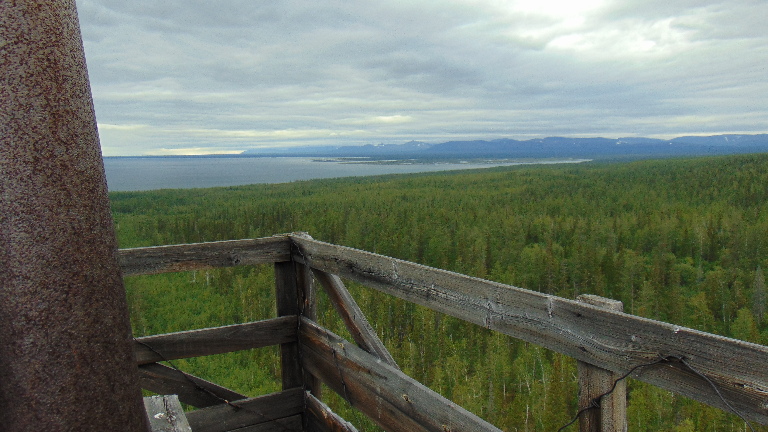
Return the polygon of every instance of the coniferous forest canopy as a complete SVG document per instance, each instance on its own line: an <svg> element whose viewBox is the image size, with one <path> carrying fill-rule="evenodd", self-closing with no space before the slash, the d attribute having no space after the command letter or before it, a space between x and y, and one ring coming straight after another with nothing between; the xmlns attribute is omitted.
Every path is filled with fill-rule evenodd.
<svg viewBox="0 0 768 432"><path fill-rule="evenodd" d="M765 271L768 263L768 154L705 158L496 168L469 172L421 174L310 181L273 185L110 194L121 248L271 236L278 233L305 231L318 239L569 298L588 292L623 301L626 312L757 343L768 344ZM567 423L577 413L576 367L572 359L350 283L350 289L404 372L506 431L553 431ZM134 330L137 336L259 320L275 316L273 268L261 265L125 279ZM691 401L637 381L629 381L629 431L744 431L745 423L733 415ZM278 350L270 348L173 362L186 371L252 396L279 390ZM329 390L322 396L334 409L362 430L378 430ZM350 339L324 296L319 297L319 322Z"/></svg>

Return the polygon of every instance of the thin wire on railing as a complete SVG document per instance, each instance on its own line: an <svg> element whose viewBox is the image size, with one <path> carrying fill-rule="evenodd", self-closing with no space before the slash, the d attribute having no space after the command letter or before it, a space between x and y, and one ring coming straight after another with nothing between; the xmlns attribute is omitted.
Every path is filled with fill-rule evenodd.
<svg viewBox="0 0 768 432"><path fill-rule="evenodd" d="M637 365L622 376L614 381L610 390L592 399L587 407L581 408L570 422L557 430L561 432L577 422L581 415L590 410L600 408L600 399L614 392L619 381L624 380L640 368L666 363L666 364L675 363L682 365L694 374L704 380L715 392L725 407L745 422L745 426L754 432L755 430L742 414L725 398L716 384L708 377L689 364L684 357L674 356L660 356L652 362ZM228 405L235 409L242 409L268 419L265 414L253 409L241 406L231 402L217 395L209 389L201 386L150 346L143 342L135 340L155 353L177 371L197 389L205 392L223 403ZM332 345L327 328L321 327L325 332L326 342L330 347L343 390L344 397L350 404L354 406L348 394L344 376L339 364L338 352ZM493 315L504 317L510 316L503 311L497 311L492 308L493 303L489 298L486 307L488 312L485 321L486 327L490 328ZM291 253L299 256L305 265L309 266L310 261L305 255L300 245L291 238ZM300 315L304 315L306 304L300 304ZM297 331L301 335L301 318L299 318ZM284 430L289 430L277 420L274 421ZM301 348L299 347L299 360L301 364ZM340 343L342 354L346 348ZM306 391L306 382L303 387ZM306 397L305 399L305 412L306 410Z"/></svg>
<svg viewBox="0 0 768 432"><path fill-rule="evenodd" d="M145 342L139 340L134 337L133 340L137 343L145 347L161 358L161 361L165 362L173 369L184 377L184 379L194 386L195 390L201 391L205 393L219 401L236 409L243 409L243 408L216 394L216 393L209 389L200 385L179 368L172 362L169 360L161 353Z"/></svg>
<svg viewBox="0 0 768 432"><path fill-rule="evenodd" d="M723 403L749 427L752 432L756 432L752 426L739 411L728 402L721 393L717 386L711 379L694 368L682 357L677 359L691 371L695 374L703 379L711 386Z"/></svg>
<svg viewBox="0 0 768 432"><path fill-rule="evenodd" d="M610 389L604 393L592 399L588 406L579 410L570 422L558 429L558 432L561 432L575 423L581 415L590 410L600 408L600 402L602 398L609 395L614 392L618 383L631 375L637 370L644 367L648 367L663 363L671 363L675 362L683 364L686 368L707 382L715 392L722 402L736 415L745 422L746 426L753 432L755 432L754 428L750 424L741 413L726 400L719 390L717 386L713 381L693 367L683 357L675 356L660 356L657 360L648 363L636 365L626 373L614 381Z"/></svg>
<svg viewBox="0 0 768 432"><path fill-rule="evenodd" d="M675 356L663 356L659 355L659 359L649 363L638 365L633 368L623 376L614 381L613 385L609 391L593 399L588 406L580 410L570 422L557 431L560 432L575 423L582 414L588 410L595 409L600 407L600 399L604 396L611 394L615 389L618 382L626 378L636 370L643 367L651 366L662 363L666 363L677 362L682 364L688 369L695 374L706 381L726 407L734 414L738 416L752 432L756 432L752 426L741 413L730 403L726 399L722 394L716 384L706 376L691 366L683 357ZM493 303L488 299L488 303L486 304L487 314L485 321L485 327L490 329L492 315L495 314L505 317L514 318L503 312L491 310ZM307 263L306 258L297 244L296 247L303 260ZM297 242L292 241L294 245Z"/></svg>

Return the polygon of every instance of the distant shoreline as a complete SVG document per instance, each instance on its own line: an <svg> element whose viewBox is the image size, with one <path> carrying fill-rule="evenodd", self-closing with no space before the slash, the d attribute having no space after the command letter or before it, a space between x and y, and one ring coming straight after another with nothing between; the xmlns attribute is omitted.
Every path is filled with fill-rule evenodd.
<svg viewBox="0 0 768 432"><path fill-rule="evenodd" d="M302 156L247 154L208 154L206 155L139 155L103 156L103 159L235 159L248 158L271 159L309 159L313 162L327 162L347 164L376 164L399 165L422 164L487 164L491 165L502 164L511 164L516 165L531 164L578 163L594 161L590 158L577 158L565 157L561 158L551 157L538 158L534 157L529 158L521 157L510 158L472 157L435 157L423 156L404 158L397 158L390 156L355 156L347 157L325 156Z"/></svg>
<svg viewBox="0 0 768 432"><path fill-rule="evenodd" d="M444 158L418 158L396 159L379 159L371 157L330 157L328 158L314 158L312 162L330 162L344 164L387 165L426 165L449 164L476 164L499 165L521 165L544 164L579 163L592 161L592 159L562 158L561 159L549 158Z"/></svg>
<svg viewBox="0 0 768 432"><path fill-rule="evenodd" d="M497 159L493 158L475 159L461 158L419 159L331 158L218 155L175 156L133 156L103 157L109 191L130 191L224 187L257 184L289 183L297 181L349 177L366 177L379 175L402 174L473 169L484 169L502 166L588 162L588 159L548 159Z"/></svg>

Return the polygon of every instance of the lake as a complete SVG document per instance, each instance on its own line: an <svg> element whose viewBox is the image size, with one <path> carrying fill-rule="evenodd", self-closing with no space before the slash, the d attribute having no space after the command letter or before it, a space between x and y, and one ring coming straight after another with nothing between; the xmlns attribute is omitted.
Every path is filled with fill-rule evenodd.
<svg viewBox="0 0 768 432"><path fill-rule="evenodd" d="M270 183L284 183L302 180L404 173L412 173L483 168L512 165L529 164L533 162L505 161L501 160L482 162L477 161L444 163L349 163L334 159L295 157L215 157L105 157L104 162L109 191L135 191L165 189L200 188ZM582 162L586 160L566 160L558 161L547 160L532 163L571 163Z"/></svg>

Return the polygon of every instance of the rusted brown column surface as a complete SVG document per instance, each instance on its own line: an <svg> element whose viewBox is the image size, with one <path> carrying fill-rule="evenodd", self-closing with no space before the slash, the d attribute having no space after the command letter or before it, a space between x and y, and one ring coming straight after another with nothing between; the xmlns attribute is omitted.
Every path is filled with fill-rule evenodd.
<svg viewBox="0 0 768 432"><path fill-rule="evenodd" d="M116 256L116 245L80 32L74 0L1 0L0 11L0 431L147 431L147 425L130 344L131 335L124 290Z"/></svg>

